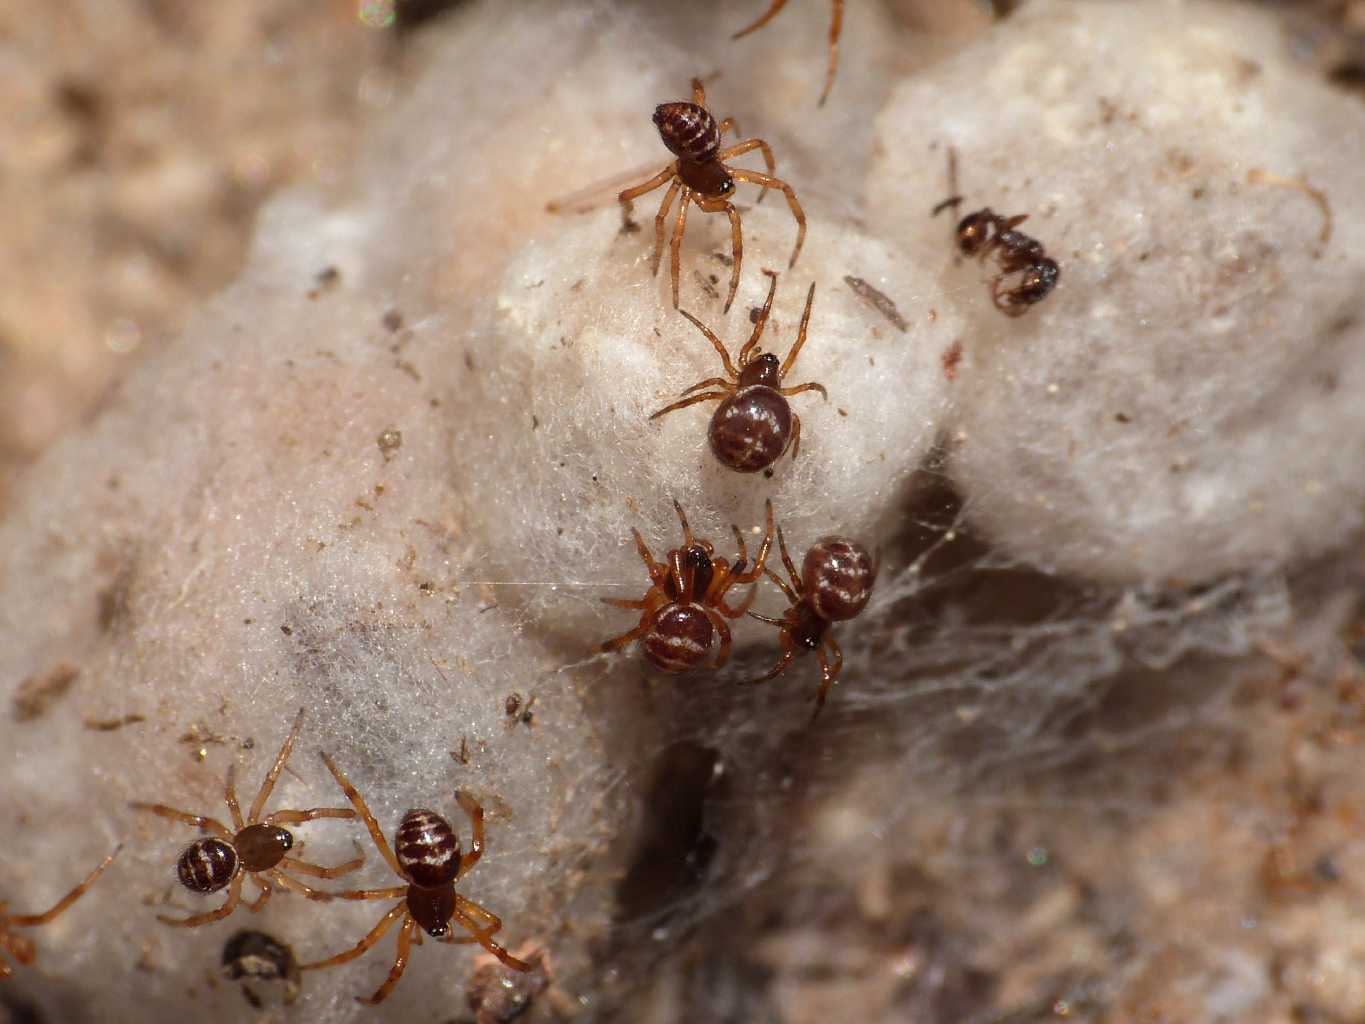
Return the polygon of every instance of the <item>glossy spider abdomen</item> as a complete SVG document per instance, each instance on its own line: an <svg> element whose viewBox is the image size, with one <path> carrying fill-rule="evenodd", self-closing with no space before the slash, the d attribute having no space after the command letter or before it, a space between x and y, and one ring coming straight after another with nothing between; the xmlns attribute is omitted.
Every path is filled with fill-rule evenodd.
<svg viewBox="0 0 1365 1024"><path fill-rule="evenodd" d="M868 603L876 577L876 569L872 557L863 546L847 538L826 537L817 541L807 552L802 567L802 582L806 600L813 612L826 621L843 621L857 616Z"/></svg>
<svg viewBox="0 0 1365 1024"><path fill-rule="evenodd" d="M455 911L455 893L453 885L448 884L435 888L424 888L414 885L409 887L405 899L407 910L422 929L434 938L442 938L449 932L449 924Z"/></svg>
<svg viewBox="0 0 1365 1024"><path fill-rule="evenodd" d="M666 672L682 672L695 667L704 661L709 653L713 642L714 628L705 610L698 605L676 603L661 608L640 643L646 657L656 668Z"/></svg>
<svg viewBox="0 0 1365 1024"><path fill-rule="evenodd" d="M233 846L221 838L207 837L196 840L185 848L177 862L177 878L184 887L199 894L210 894L220 890L231 882L239 869L239 856Z"/></svg>
<svg viewBox="0 0 1365 1024"><path fill-rule="evenodd" d="M746 473L757 472L773 464L786 450L792 438L793 419L791 410L786 398L773 388L765 385L755 385L741 388L720 403L712 418L708 433L711 448L717 460L730 469Z"/></svg>
<svg viewBox="0 0 1365 1024"><path fill-rule="evenodd" d="M680 101L661 104L657 106L653 116L653 120L666 147L682 161L697 163L710 162L720 147L720 132L716 121L704 107L696 103Z"/></svg>
<svg viewBox="0 0 1365 1024"><path fill-rule="evenodd" d="M277 866L294 845L293 836L288 830L278 826L258 823L245 827L234 836L233 844L244 868L248 871L257 872L268 870Z"/></svg>
<svg viewBox="0 0 1365 1024"><path fill-rule="evenodd" d="M444 817L429 809L411 809L404 816L395 834L394 849L400 868L414 886L432 889L452 883L459 871L461 860L461 845L452 827Z"/></svg>

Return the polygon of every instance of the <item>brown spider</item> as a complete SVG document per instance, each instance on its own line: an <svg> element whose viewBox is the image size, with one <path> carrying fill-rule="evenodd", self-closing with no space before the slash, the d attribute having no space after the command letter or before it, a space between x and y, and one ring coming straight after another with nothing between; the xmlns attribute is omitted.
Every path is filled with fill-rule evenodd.
<svg viewBox="0 0 1365 1024"><path fill-rule="evenodd" d="M235 832L216 819L193 814L160 804L133 802L131 806L214 833L194 841L182 853L177 862L177 878L188 891L205 895L229 887L226 901L215 910L181 919L158 915L158 919L173 926L192 927L224 919L239 905L244 875L261 890L259 897L247 906L254 912L264 907L272 892L271 883L319 901L332 898L285 874L283 867L315 878L334 879L361 867L364 855L330 869L288 856L295 837L280 823L297 824L320 818L355 819L355 812L348 808L315 808L307 810L279 810L262 817L261 812L289 756L303 721L304 711L301 707L291 728L244 821L234 787L235 765L228 768L225 796Z"/></svg>
<svg viewBox="0 0 1365 1024"><path fill-rule="evenodd" d="M7 914L7 902L0 901L0 952L6 953L20 966L30 965L36 959L36 948L31 940L11 932L13 928L42 926L56 918L78 900L91 886L119 853L121 846L107 856L88 876L47 911L31 915ZM0 955L0 981L11 976L14 968Z"/></svg>
<svg viewBox="0 0 1365 1024"><path fill-rule="evenodd" d="M750 337L740 351L735 365L717 336L686 311L680 312L702 332L720 355L728 378L711 377L682 391L683 396L710 386L720 389L682 399L650 415L651 420L702 401L722 400L713 415L707 435L714 455L723 465L739 472L757 472L775 463L790 446L794 459L799 452L802 421L790 408L787 397L807 391L818 391L827 399L826 389L819 383L808 383L785 389L780 385L804 345L816 285L811 284L796 341L780 365L776 355L756 348L767 322L777 283L777 274L767 269L762 271L770 277L770 289Z"/></svg>
<svg viewBox="0 0 1365 1024"><path fill-rule="evenodd" d="M730 286L724 309L728 314L738 286L743 249L740 216L729 200L735 189L735 182L747 182L763 186L757 201L761 201L768 188L781 189L798 224L798 235L789 266L794 266L801 250L806 230L805 216L790 184L772 176L776 163L769 146L763 139L752 138L725 149L719 147L724 132L736 127L733 117L718 123L706 109L703 83L697 78L692 79L693 101L664 103L657 107L652 118L665 145L677 158L644 183L622 191L618 197L628 218L634 199L671 182L655 220L656 245L653 260L653 274L658 274L663 248L666 216L675 196L682 191L671 242L671 272L673 307L678 308L680 251L684 235L689 201L707 213L726 212L731 225L733 261ZM723 162L757 149L762 153L768 173L732 168Z"/></svg>
<svg viewBox="0 0 1365 1024"><path fill-rule="evenodd" d="M776 619L749 612L751 617L778 626L781 631L782 654L776 666L754 682L764 682L782 673L797 653L815 650L821 667L822 678L813 718L823 707L829 690L842 667L842 653L829 630L833 622L851 619L860 613L869 601L877 573L877 567L866 549L855 541L835 536L822 537L808 550L799 575L789 556L780 526L777 531L780 554L790 579L790 586L769 569L764 572L783 592L791 604L781 619ZM826 658L825 647L829 649L834 664Z"/></svg>
<svg viewBox="0 0 1365 1024"><path fill-rule="evenodd" d="M825 84L817 105L823 106L829 94L836 74L839 57L839 41L842 25L844 6L844 0L831 0L832 14L828 43L829 57ZM769 9L755 21L731 37L736 40L763 27L785 7L787 0L772 0Z"/></svg>
<svg viewBox="0 0 1365 1024"><path fill-rule="evenodd" d="M1053 290L1060 275L1059 265L1047 255L1042 243L1015 228L1029 218L1027 213L1004 218L987 207L967 215L960 220L955 231L956 245L962 256L983 262L993 256L1000 272L991 281L991 297L996 308L1010 317L1021 316ZM956 151L949 148L949 179L951 195L933 208L933 216L949 208L956 209L965 198L957 193L957 170ZM1015 288L1001 289L1002 281L1015 272L1021 275Z"/></svg>
<svg viewBox="0 0 1365 1024"><path fill-rule="evenodd" d="M685 546L669 551L667 565L655 561L638 530L632 530L639 553L649 572L652 585L641 600L602 599L615 607L642 611L638 626L632 630L600 645L603 652L613 651L639 640L648 661L662 671L681 672L699 665L710 652L714 634L720 635L720 648L713 667L720 668L728 658L733 638L724 618L737 619L745 613L754 596L752 590L738 608L728 605L726 595L733 586L756 582L762 574L772 538L773 516L771 501L766 503L766 532L753 569L746 572L747 548L738 528L732 526L739 549L739 557L732 567L724 558L715 558L712 543L694 538L681 507L675 499L674 506L682 526Z"/></svg>
<svg viewBox="0 0 1365 1024"><path fill-rule="evenodd" d="M477 903L457 893L454 887L482 857L484 842L483 809L465 792L456 791L456 801L472 822L472 839L470 853L462 854L460 841L448 821L433 810L411 809L402 817L391 848L364 799L326 752L323 760L365 824L378 851L405 884L385 889L341 891L333 894L336 898L354 900L400 899L354 947L324 960L302 965L300 970L317 970L345 963L360 956L378 942L401 919L394 962L386 981L370 997L357 997L358 1002L373 1005L386 999L405 971L412 943L422 944L422 930L443 943L458 944L476 942L508 967L521 971L532 971L534 966L515 957L491 938L503 926L500 919ZM453 937L450 927L452 920L471 935Z"/></svg>

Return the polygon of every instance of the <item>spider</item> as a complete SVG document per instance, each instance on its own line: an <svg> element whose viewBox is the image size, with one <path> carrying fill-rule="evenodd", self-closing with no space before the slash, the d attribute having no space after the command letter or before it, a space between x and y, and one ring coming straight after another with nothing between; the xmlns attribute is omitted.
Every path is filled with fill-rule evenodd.
<svg viewBox="0 0 1365 1024"><path fill-rule="evenodd" d="M462 854L460 841L447 819L429 809L409 809L401 819L391 848L364 799L326 752L322 758L369 831L377 850L405 884L390 888L335 892L335 898L354 900L399 900L353 948L323 960L302 965L300 970L315 970L338 965L359 957L377 943L395 923L400 923L395 959L387 979L370 997L357 997L358 1001L372 1006L385 1000L405 971L412 943L422 944L422 930L439 941L454 944L476 942L507 966L519 971L532 971L534 966L515 957L491 938L503 926L500 919L477 903L457 893L453 886L473 868L484 852L483 808L468 794L456 790L456 801L471 821L472 839L470 853ZM471 935L454 937L450 928L452 920Z"/></svg>
<svg viewBox="0 0 1365 1024"><path fill-rule="evenodd" d="M1027 213L1004 218L986 207L962 217L955 230L956 245L961 255L984 262L988 256L995 259L999 272L991 281L991 297L996 308L1010 317L1021 316L1053 290L1060 275L1059 265L1048 256L1042 243L1015 228L1029 218ZM949 178L952 195L935 206L933 216L945 209L958 207L964 198L957 194L957 166L955 150L949 149ZM1021 275L1015 288L1002 289L1002 283L1007 276L1017 273Z"/></svg>
<svg viewBox="0 0 1365 1024"><path fill-rule="evenodd" d="M842 653L829 630L833 623L855 618L869 601L877 573L876 563L863 546L852 540L835 536L822 537L808 550L799 575L788 553L780 526L777 535L781 557L790 579L790 585L770 570L764 572L783 592L791 604L781 619L776 619L749 612L751 617L778 626L781 631L782 656L771 670L754 682L764 682L777 676L786 669L798 651L815 651L821 667L822 678L812 718L823 709L827 694L842 666ZM826 646L833 659L832 665L826 656Z"/></svg>
<svg viewBox="0 0 1365 1024"><path fill-rule="evenodd" d="M55 919L79 899L91 886L119 853L121 845L108 855L89 875L48 910L38 914L28 915L6 914L7 903L0 901L0 952L6 953L20 966L30 965L36 959L36 948L31 940L11 932L13 928L42 926ZM7 979L13 972L13 968L0 956L0 980Z"/></svg>
<svg viewBox="0 0 1365 1024"><path fill-rule="evenodd" d="M831 0L832 13L828 44L829 56L825 84L818 102L819 107L824 105L831 89L836 74L839 57L839 41L842 25L844 6L844 0ZM763 27L785 7L787 0L772 0L769 9L755 21L732 36L735 41Z"/></svg>
<svg viewBox="0 0 1365 1024"><path fill-rule="evenodd" d="M293 890L315 900L329 900L330 896L287 875L283 868L317 878L334 879L361 867L364 855L335 867L324 867L286 856L294 844L294 836L280 824L297 824L320 818L355 819L355 812L348 808L315 808L307 810L279 810L262 817L261 812L289 756L303 721L304 709L300 710L244 821L235 792L233 765L228 770L225 796L235 832L216 819L193 814L160 804L134 802L131 806L214 833L196 840L184 849L177 862L178 881L191 892L206 895L228 887L227 899L218 909L181 919L157 915L163 923L190 928L228 917L239 904L244 876L248 876L260 890L259 898L247 905L254 912L264 907L272 892L272 882L280 888Z"/></svg>
<svg viewBox="0 0 1365 1024"><path fill-rule="evenodd" d="M615 607L642 611L637 627L600 645L603 652L614 651L638 639L648 661L663 672L680 672L695 667L709 655L715 633L720 635L720 648L713 667L718 668L728 660L732 639L724 618L737 619L746 612L753 597L752 589L738 609L728 604L725 596L733 586L756 582L761 577L772 537L774 519L770 500L766 505L766 532L752 570L746 571L747 549L738 528L732 526L739 550L739 557L732 567L722 558L715 558L712 543L694 538L681 507L675 499L674 506L682 526L685 546L669 551L667 565L655 561L638 530L632 530L639 553L649 572L652 585L641 600L602 599Z"/></svg>
<svg viewBox="0 0 1365 1024"><path fill-rule="evenodd" d="M757 201L761 201L768 188L781 189L799 228L789 267L794 265L801 250L807 228L804 213L790 185L772 175L776 165L772 152L765 140L753 138L721 150L720 143L725 131L736 127L733 117L718 123L706 109L703 83L697 78L692 79L693 102L674 102L658 105L652 118L666 147L677 157L652 178L618 194L628 219L633 200L671 182L655 219L656 243L653 260L653 274L658 274L664 242L665 220L675 197L682 190L671 242L671 274L673 307L678 308L680 247L684 236L689 201L708 213L725 212L730 220L733 258L730 286L724 310L727 314L737 291L742 259L742 236L740 216L730 201L737 181L763 186ZM757 149L762 153L768 173L732 168L723 162Z"/></svg>
<svg viewBox="0 0 1365 1024"><path fill-rule="evenodd" d="M814 283L810 286L796 341L780 365L777 355L757 350L758 341L766 325L777 284L777 273L764 269L770 280L770 289L751 336L740 351L736 368L721 340L688 312L680 311L710 341L720 355L728 378L711 377L683 391L683 396L710 386L720 389L682 399L650 415L651 420L702 401L722 400L713 415L707 435L714 455L726 467L745 473L760 471L775 463L790 446L794 459L799 452L802 421L790 408L787 397L807 391L818 391L827 399L827 392L820 383L808 383L785 389L780 384L804 345L815 289Z"/></svg>

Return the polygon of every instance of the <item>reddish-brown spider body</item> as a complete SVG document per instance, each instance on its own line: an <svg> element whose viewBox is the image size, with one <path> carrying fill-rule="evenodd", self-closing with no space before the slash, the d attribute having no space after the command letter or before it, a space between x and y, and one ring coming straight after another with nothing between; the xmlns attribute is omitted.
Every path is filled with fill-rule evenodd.
<svg viewBox="0 0 1365 1024"><path fill-rule="evenodd" d="M638 640L647 661L663 672L681 672L702 665L709 659L717 634L721 640L713 667L723 666L729 655L731 634L725 620L743 616L753 595L752 591L738 608L730 605L725 596L735 586L754 582L761 576L772 536L772 503L767 504L767 529L753 568L748 568L747 548L737 527L733 527L740 555L733 565L715 555L711 542L694 538L680 504L673 502L684 533L684 545L669 552L666 564L655 561L638 530L633 532L638 551L649 572L652 585L641 600L603 599L606 603L642 612L637 628L600 645L603 651L613 651Z"/></svg>
<svg viewBox="0 0 1365 1024"><path fill-rule="evenodd" d="M795 459L800 447L801 422L788 403L787 396L811 390L826 394L823 385L812 383L784 389L781 383L804 344L814 295L814 284L810 289L796 340L786 359L780 363L776 354L758 351L757 345L769 317L778 276L770 270L763 270L771 278L769 291L751 336L740 351L736 365L719 339L687 311L681 313L703 333L720 355L728 378L710 378L684 391L683 396L710 386L719 389L684 398L652 414L651 419L702 401L721 400L708 427L708 439L713 453L721 464L738 472L757 472L774 464L790 447Z"/></svg>
<svg viewBox="0 0 1365 1024"><path fill-rule="evenodd" d="M725 213L730 223L732 247L731 279L724 310L728 311L737 291L743 252L742 229L739 213L730 201L738 181L760 185L759 202L770 188L781 190L799 229L791 260L793 266L803 245L806 228L804 213L790 185L774 176L776 161L766 141L754 137L724 149L720 143L726 131L737 128L732 117L718 123L705 107L705 89L700 79L692 79L693 101L668 102L657 106L652 118L664 144L676 159L646 181L617 194L628 221L633 200L665 185L669 185L655 219L655 246L652 271L657 275L662 257L668 212L676 197L678 205L671 241L671 279L673 306L678 308L680 284L680 253L690 205L708 213ZM755 150L761 151L767 174L728 165L724 162Z"/></svg>
<svg viewBox="0 0 1365 1024"><path fill-rule="evenodd" d="M373 1006L385 999L404 974L412 945L421 945L423 933L450 944L477 942L506 966L519 971L531 971L533 966L511 955L491 937L503 927L500 919L477 903L457 893L455 885L482 858L484 841L483 809L468 793L456 792L457 803L470 819L472 829L471 850L465 854L450 821L430 809L410 809L401 819L391 847L364 799L326 753L322 757L368 830L379 853L405 884L383 889L342 891L332 895L347 900L399 900L354 947L324 960L301 965L300 970L315 970L342 964L363 955L397 923L399 927L396 955L388 977L374 994L357 1000ZM457 937L452 934L452 921L470 934Z"/></svg>
<svg viewBox="0 0 1365 1024"><path fill-rule="evenodd" d="M451 883L460 868L461 845L450 823L442 815L427 809L412 809L405 814L395 834L394 849L401 869L414 885L425 888L433 888Z"/></svg>
<svg viewBox="0 0 1365 1024"><path fill-rule="evenodd" d="M820 662L822 677L816 702L815 715L823 708L828 691L842 668L842 653L829 630L834 623L854 618L865 608L871 596L877 573L876 562L863 546L847 538L828 536L820 539L807 551L799 575L787 552L783 532L778 528L779 549L789 577L788 583L769 570L765 573L783 592L790 604L782 618L776 619L750 612L753 617L777 626L781 632L782 655L777 664L756 682L766 681L783 672L798 653L815 651Z"/></svg>
<svg viewBox="0 0 1365 1024"><path fill-rule="evenodd" d="M218 909L181 919L158 915L167 924L189 928L221 919L234 912L240 901L244 879L250 879L261 893L249 906L254 912L265 905L275 887L292 890L315 900L324 901L332 897L293 878L286 870L323 879L337 878L361 866L363 857L334 867L325 867L288 856L296 843L293 834L279 822L298 824L321 818L353 819L355 812L348 808L315 808L303 811L281 810L263 815L264 806L288 758L301 727L304 712L301 708L245 818L238 803L232 767L228 772L225 796L234 831L217 819L182 811L162 804L134 803L133 807L210 832L187 846L176 861L177 880L189 891L203 896L228 888L227 898Z"/></svg>
<svg viewBox="0 0 1365 1024"><path fill-rule="evenodd" d="M700 163L712 161L720 147L721 135L715 118L699 103L679 101L661 104L656 107L653 120L666 147L681 160L693 163Z"/></svg>

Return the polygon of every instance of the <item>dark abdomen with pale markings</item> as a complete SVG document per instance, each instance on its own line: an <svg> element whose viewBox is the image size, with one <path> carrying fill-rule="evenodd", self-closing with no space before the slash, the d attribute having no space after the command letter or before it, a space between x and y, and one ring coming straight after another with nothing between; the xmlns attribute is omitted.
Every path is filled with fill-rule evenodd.
<svg viewBox="0 0 1365 1024"><path fill-rule="evenodd" d="M220 838L209 837L197 840L189 845L182 853L177 863L177 877L181 884L191 891L202 894L210 894L223 888L234 878L239 866L238 856L233 846Z"/></svg>
<svg viewBox="0 0 1365 1024"><path fill-rule="evenodd" d="M786 398L772 388L762 385L741 388L721 402L712 418L708 433L712 451L722 464L739 472L757 472L773 464L785 451L790 442L792 433L792 414Z"/></svg>
<svg viewBox="0 0 1365 1024"><path fill-rule="evenodd" d="M816 615L828 621L849 620L859 614L869 601L876 576L876 569L871 556L863 546L847 538L825 537L817 541L807 552L802 567L802 580L806 600Z"/></svg>
<svg viewBox="0 0 1365 1024"><path fill-rule="evenodd" d="M398 862L404 873L414 885L424 888L434 888L452 882L457 875L461 859L461 849L459 841L448 821L436 812L426 809L412 809L405 814L395 834L394 849Z"/></svg>
<svg viewBox="0 0 1365 1024"><path fill-rule="evenodd" d="M668 672L683 672L700 664L709 653L713 638L713 627L707 614L700 606L693 604L670 604L659 610L649 630L641 640L641 645L647 659L658 669Z"/></svg>
<svg viewBox="0 0 1365 1024"><path fill-rule="evenodd" d="M699 105L689 102L670 102L658 106L653 116L653 120L666 147L681 160L700 163L709 161L719 149L720 135L717 124L711 114Z"/></svg>

